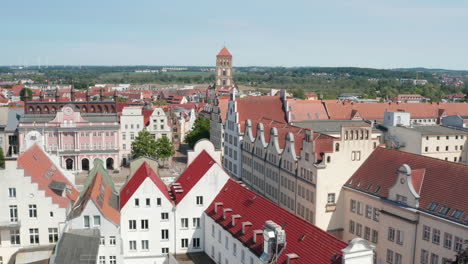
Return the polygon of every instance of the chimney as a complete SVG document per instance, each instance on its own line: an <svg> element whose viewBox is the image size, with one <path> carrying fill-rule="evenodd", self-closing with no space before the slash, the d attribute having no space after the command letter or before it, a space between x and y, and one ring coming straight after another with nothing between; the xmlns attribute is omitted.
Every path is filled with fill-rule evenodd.
<svg viewBox="0 0 468 264"><path fill-rule="evenodd" d="M218 212L218 207L221 206L222 208L223 204L222 202L216 202L214 208L215 214L219 213Z"/></svg>
<svg viewBox="0 0 468 264"><path fill-rule="evenodd" d="M263 230L254 230L253 233L254 233L253 236L253 240L254 244L257 243L257 238L258 236L262 237L263 235Z"/></svg>
<svg viewBox="0 0 468 264"><path fill-rule="evenodd" d="M100 91L100 101L104 101L104 88L101 88Z"/></svg>
<svg viewBox="0 0 468 264"><path fill-rule="evenodd" d="M73 102L75 101L75 95L74 86L72 83L70 90L70 101Z"/></svg>
<svg viewBox="0 0 468 264"><path fill-rule="evenodd" d="M227 219L228 215L228 214L232 213L233 210L231 208L227 208L223 210L223 219Z"/></svg>
<svg viewBox="0 0 468 264"><path fill-rule="evenodd" d="M298 255L294 253L289 253L291 254L286 254L287 260L287 264L292 264L296 263L297 259L299 259L299 256Z"/></svg>
<svg viewBox="0 0 468 264"><path fill-rule="evenodd" d="M86 92L86 101L89 102L90 101L90 97L89 88Z"/></svg>
<svg viewBox="0 0 468 264"><path fill-rule="evenodd" d="M374 257L374 251L375 247L371 245L365 240L361 238L354 238L349 244L347 248L342 249L343 256L342 257L342 264L351 264L355 263L364 264L372 264Z"/></svg>
<svg viewBox="0 0 468 264"><path fill-rule="evenodd" d="M60 97L58 92L58 88L56 88L55 95L55 101L58 102L59 101L59 97Z"/></svg>
<svg viewBox="0 0 468 264"><path fill-rule="evenodd" d="M242 234L246 234L248 227L252 226L252 223L247 221L248 222L242 222Z"/></svg>
<svg viewBox="0 0 468 264"><path fill-rule="evenodd" d="M237 214L236 215L232 215L232 223L231 221L232 226L235 226L236 222L237 217L238 218L241 218L241 215Z"/></svg>
<svg viewBox="0 0 468 264"><path fill-rule="evenodd" d="M114 93L114 102L117 102L118 101L118 97L117 90L115 90Z"/></svg>

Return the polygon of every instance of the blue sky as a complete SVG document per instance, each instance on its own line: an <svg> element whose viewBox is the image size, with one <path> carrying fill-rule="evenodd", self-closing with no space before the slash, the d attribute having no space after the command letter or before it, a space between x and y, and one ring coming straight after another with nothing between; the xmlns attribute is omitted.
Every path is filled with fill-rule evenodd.
<svg viewBox="0 0 468 264"><path fill-rule="evenodd" d="M78 1L50 0L16 0L1 2L0 65L21 64L40 64L96 65L213 65L216 53L226 44L234 56L234 64L238 66L348 66L382 68L417 67L456 69L468 70L468 0L439 1L435 0L328 0L324 1L306 0L302 1L252 0L248 1L176 0L82 0Z"/></svg>

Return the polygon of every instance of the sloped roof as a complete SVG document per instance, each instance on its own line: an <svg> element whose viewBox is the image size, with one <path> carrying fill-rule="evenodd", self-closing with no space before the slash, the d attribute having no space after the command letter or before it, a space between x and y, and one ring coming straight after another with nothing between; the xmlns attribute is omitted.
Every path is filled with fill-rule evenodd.
<svg viewBox="0 0 468 264"><path fill-rule="evenodd" d="M176 204L180 203L180 202L190 191L206 173L216 162L204 149L195 159L177 179L171 186L171 190ZM179 191L182 190L182 192Z"/></svg>
<svg viewBox="0 0 468 264"><path fill-rule="evenodd" d="M290 121L293 122L313 120L328 120L328 116L325 108L321 101L301 100L296 100L288 99L288 110L290 113Z"/></svg>
<svg viewBox="0 0 468 264"><path fill-rule="evenodd" d="M115 191L114 184L111 177L103 167L103 161L96 159L94 162L94 166L87 177L83 190L80 195L79 199L74 204L69 216L70 219L80 216L82 212L85 208L89 201L93 201L98 209L105 218L117 225L120 225L120 216L118 200L118 193Z"/></svg>
<svg viewBox="0 0 468 264"><path fill-rule="evenodd" d="M320 264L341 263L341 250L347 247L347 243L336 238L303 219L291 213L265 198L230 179L215 198L205 212L210 217L257 255L260 256L263 250L263 236L257 236L257 243L253 243L253 230L263 230L266 221L271 220L285 229L287 246L277 261L278 264L287 264L287 254L295 253L300 257L294 261L298 264ZM224 221L223 216L223 210L218 208L218 213L215 213L215 203L222 202L222 209L228 208L232 209L231 215L239 214L241 217L236 220L236 225L232 226L232 217L227 217ZM248 222L252 223L245 234L242 233L242 222ZM336 260L332 260L333 256L336 256Z"/></svg>
<svg viewBox="0 0 468 264"><path fill-rule="evenodd" d="M120 208L123 208L128 201L143 182L146 178L150 178L159 189L166 198L170 201L172 201L169 192L168 187L164 183L154 171L148 164L147 162L143 162L139 168L125 185L120 191Z"/></svg>
<svg viewBox="0 0 468 264"><path fill-rule="evenodd" d="M78 197L79 193L72 183L66 178L42 149L36 144L34 144L18 157L17 164L18 162L18 168L24 169L24 176L30 176L32 183L37 183L39 190L43 190L45 192L45 196L52 198L52 202L65 209L69 205L71 201L75 201ZM62 182L66 184L65 196L57 194L50 186L53 181L58 182Z"/></svg>
<svg viewBox="0 0 468 264"><path fill-rule="evenodd" d="M228 50L226 47L223 47L220 52L219 52L217 56L225 56L232 57L232 55Z"/></svg>
<svg viewBox="0 0 468 264"><path fill-rule="evenodd" d="M280 97L276 96L249 96L245 97L236 99L237 106L237 110L239 115L239 122L241 126L241 132L245 131L244 130L245 121L249 119L254 120L265 118L280 122L287 123L286 115L283 109L283 103Z"/></svg>
<svg viewBox="0 0 468 264"><path fill-rule="evenodd" d="M380 148L376 148L373 152L348 181L346 185L355 189L367 192L371 194L383 197L388 197L389 190L395 183L398 176L396 172L403 164L407 164L412 170L412 182L417 192L419 188L420 199L419 208L426 211L431 202L436 202L438 206L435 211L437 215L440 206L444 205L451 208L447 215L448 219L455 209L461 210L465 212L460 220L467 221L468 213L468 196L466 195L468 188L468 165L438 159L405 152L390 149ZM373 187L369 190L366 190L370 183ZM378 186L380 186L380 191L375 192ZM438 215L440 218L445 216Z"/></svg>

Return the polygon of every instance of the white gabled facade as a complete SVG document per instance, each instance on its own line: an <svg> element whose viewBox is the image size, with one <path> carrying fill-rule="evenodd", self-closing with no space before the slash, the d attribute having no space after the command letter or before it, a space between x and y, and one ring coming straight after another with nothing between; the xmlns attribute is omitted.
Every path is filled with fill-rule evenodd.
<svg viewBox="0 0 468 264"><path fill-rule="evenodd" d="M123 257L125 264L158 264L162 263L166 260L168 252L173 252L174 228L173 229L174 217L174 207L172 201L168 199L149 177L146 177L121 209L121 226Z"/></svg>
<svg viewBox="0 0 468 264"><path fill-rule="evenodd" d="M120 148L122 159L122 164L128 163L131 158L131 145L133 141L138 135L138 133L144 129L144 118L142 114L142 106L129 106L123 108L121 117L120 118L120 133L121 139Z"/></svg>
<svg viewBox="0 0 468 264"><path fill-rule="evenodd" d="M227 181L229 177L219 164L215 163L191 189L176 206L175 213L175 219L176 241L174 241L175 249L175 254L194 252L201 252L204 248L204 235L203 231L204 221L203 213L213 200ZM189 224L185 227L183 221ZM188 241L187 245L184 241Z"/></svg>
<svg viewBox="0 0 468 264"><path fill-rule="evenodd" d="M39 189L37 183L33 183L31 177L24 174L24 169L18 169L16 160L5 162L5 168L0 170L1 185L0 192L0 257L1 263L9 263L11 256L18 250L22 248L55 244L63 228L66 219L67 209L54 204L51 197L46 196L45 191Z"/></svg>
<svg viewBox="0 0 468 264"><path fill-rule="evenodd" d="M172 140L172 131L170 122L167 120L170 120L167 115L162 108L155 108L152 113L150 117L149 124L147 128L148 131L157 139L161 138L161 137L165 136L170 140Z"/></svg>
<svg viewBox="0 0 468 264"><path fill-rule="evenodd" d="M103 264L105 259L105 263L118 264L122 264L122 255L120 233L120 226L106 218L98 208L92 199L90 200L80 215L68 221L68 229L76 229L95 228L100 230L101 239L99 247L98 256L96 256L96 263Z"/></svg>

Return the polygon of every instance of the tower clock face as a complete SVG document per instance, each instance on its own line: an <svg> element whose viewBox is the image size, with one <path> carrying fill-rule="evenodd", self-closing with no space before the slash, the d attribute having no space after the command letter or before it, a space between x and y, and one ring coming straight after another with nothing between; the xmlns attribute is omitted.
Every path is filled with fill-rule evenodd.
<svg viewBox="0 0 468 264"><path fill-rule="evenodd" d="M68 107L64 109L65 116L66 115L71 115L72 113L72 109Z"/></svg>

